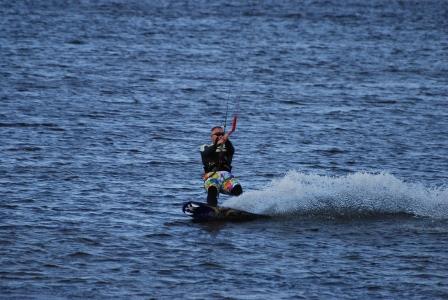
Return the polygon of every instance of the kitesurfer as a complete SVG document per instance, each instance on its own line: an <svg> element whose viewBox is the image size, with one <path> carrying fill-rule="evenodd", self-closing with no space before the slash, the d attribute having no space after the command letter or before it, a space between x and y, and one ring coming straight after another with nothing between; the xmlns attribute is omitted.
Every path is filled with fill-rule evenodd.
<svg viewBox="0 0 448 300"><path fill-rule="evenodd" d="M243 190L239 182L231 173L232 168L231 164L234 153L234 148L229 138L229 133L225 133L223 128L219 126L211 128L211 138L212 144L208 145L202 145L200 151L205 173L203 177L204 181L204 187L207 192L207 203L212 206L217 206L217 199L220 192L225 194L237 196L242 194Z"/></svg>

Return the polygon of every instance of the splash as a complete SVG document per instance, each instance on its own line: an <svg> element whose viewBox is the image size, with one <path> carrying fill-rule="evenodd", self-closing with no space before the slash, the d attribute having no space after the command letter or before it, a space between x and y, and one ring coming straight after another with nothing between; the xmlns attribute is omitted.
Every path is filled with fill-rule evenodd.
<svg viewBox="0 0 448 300"><path fill-rule="evenodd" d="M448 187L436 187L430 188L418 183L407 183L388 173L382 173L376 174L361 172L339 177L303 174L295 171L290 171L282 178L273 180L268 187L262 190L248 192L239 197L228 199L223 205L256 213L274 216L298 214L303 215L324 215L338 217L351 217L371 215L396 214L402 214L444 219L448 219Z"/></svg>

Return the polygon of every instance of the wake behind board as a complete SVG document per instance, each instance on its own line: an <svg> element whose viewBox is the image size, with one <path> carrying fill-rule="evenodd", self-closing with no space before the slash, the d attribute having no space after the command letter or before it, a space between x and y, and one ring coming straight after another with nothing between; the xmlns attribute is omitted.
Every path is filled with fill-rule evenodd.
<svg viewBox="0 0 448 300"><path fill-rule="evenodd" d="M191 201L184 203L182 210L183 212L193 218L193 221L199 222L220 221L231 221L235 222L240 221L248 221L256 219L264 218L268 218L270 216L256 214L235 209L224 207L216 207L210 206L204 203Z"/></svg>

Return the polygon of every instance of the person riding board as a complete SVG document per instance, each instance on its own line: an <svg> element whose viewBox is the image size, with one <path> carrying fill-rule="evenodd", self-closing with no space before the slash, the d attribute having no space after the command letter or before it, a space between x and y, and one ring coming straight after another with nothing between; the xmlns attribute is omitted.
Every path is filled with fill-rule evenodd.
<svg viewBox="0 0 448 300"><path fill-rule="evenodd" d="M232 130L225 134L223 127L218 126L211 128L211 138L212 144L208 145L202 145L200 150L204 171L204 187L207 192L207 204L213 206L217 206L217 200L219 193L222 193L235 196L241 195L243 191L241 185L235 177L231 174L232 166L231 164L234 153L234 148L228 136L235 130L236 124L236 117L232 125Z"/></svg>

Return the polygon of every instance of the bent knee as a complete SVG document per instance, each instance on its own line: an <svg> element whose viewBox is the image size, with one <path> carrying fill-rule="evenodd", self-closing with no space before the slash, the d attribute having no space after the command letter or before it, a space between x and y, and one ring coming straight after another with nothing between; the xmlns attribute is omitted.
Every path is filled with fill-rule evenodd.
<svg viewBox="0 0 448 300"><path fill-rule="evenodd" d="M243 192L243 190L240 184L236 185L231 191L231 194L235 196L238 196L242 194Z"/></svg>

